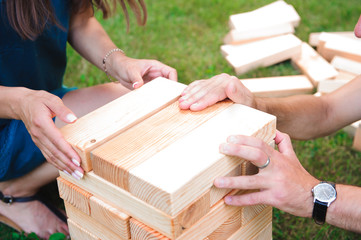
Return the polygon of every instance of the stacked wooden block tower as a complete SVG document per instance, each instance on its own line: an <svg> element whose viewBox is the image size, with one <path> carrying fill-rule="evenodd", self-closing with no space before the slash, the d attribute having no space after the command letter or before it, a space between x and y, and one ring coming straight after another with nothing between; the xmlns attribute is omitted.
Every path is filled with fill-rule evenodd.
<svg viewBox="0 0 361 240"><path fill-rule="evenodd" d="M213 181L217 176L254 174L258 171L256 167L244 160L234 157L230 157L219 153L219 146L229 135L240 134L258 137L271 144L275 134L276 120L273 116L245 106L227 101L223 101L200 112L180 110L177 101L185 85L162 78L158 78L114 101L77 120L76 123L65 126L61 130L66 139L80 155L82 159L82 166L87 172L82 180L76 180L63 172L58 179L59 192L65 203L72 240L87 239L142 239L176 239L193 240L214 239L272 239L272 207L263 205L239 207L226 205L223 199L226 194L238 195L257 190L243 190L219 189L213 186Z"/></svg>
<svg viewBox="0 0 361 240"><path fill-rule="evenodd" d="M353 32L322 32L310 34L308 43L304 42L294 35L295 29L300 23L301 19L294 7L283 0L279 0L252 11L231 15L229 21L230 30L224 39L224 43L221 47L221 52L227 61L234 69L238 76L259 67L267 67L290 59L293 66L300 71L303 75L244 79L240 81L256 95L264 97L280 97L298 94L310 94L316 91L316 95L327 94L339 88L361 74L361 39L356 38ZM361 120L344 129L354 137ZM361 142L355 139L354 148L361 149Z"/></svg>

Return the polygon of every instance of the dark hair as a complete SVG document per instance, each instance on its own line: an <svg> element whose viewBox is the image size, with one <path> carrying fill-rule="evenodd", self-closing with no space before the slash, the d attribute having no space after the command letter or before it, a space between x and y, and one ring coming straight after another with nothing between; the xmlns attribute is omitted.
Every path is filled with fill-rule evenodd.
<svg viewBox="0 0 361 240"><path fill-rule="evenodd" d="M24 39L35 39L38 35L42 33L47 23L54 24L61 28L55 17L54 11L49 0L6 0L6 10L9 22L13 29ZM108 18L116 9L117 1L120 3L127 22L127 31L129 31L129 15L127 10L126 3L130 6L136 17L138 25L144 26L148 17L144 0L71 0L71 4L72 14L75 14L84 11L90 7L94 6L102 11L104 19Z"/></svg>

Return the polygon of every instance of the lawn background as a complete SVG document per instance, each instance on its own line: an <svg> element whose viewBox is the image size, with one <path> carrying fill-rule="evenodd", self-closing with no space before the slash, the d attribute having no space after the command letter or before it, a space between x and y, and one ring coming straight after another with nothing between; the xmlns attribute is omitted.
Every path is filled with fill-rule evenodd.
<svg viewBox="0 0 361 240"><path fill-rule="evenodd" d="M247 0L184 0L172 1L160 0L154 1L146 0L148 11L148 21L146 27L138 27L132 14L130 32L126 34L126 26L120 7L114 16L107 20L102 20L100 12L95 14L118 47L123 49L129 57L139 58L156 59L177 69L179 81L186 84L198 79L206 79L223 72L234 75L235 73L220 53L220 47L223 38L229 30L228 21L230 15L255 9L274 1L266 0L251 1ZM302 164L308 171L319 179L361 186L361 154L351 149L352 139L342 130L331 136L308 141L293 141L295 150ZM295 33L301 40L308 41L309 33L325 31L352 31L361 13L361 0L290 0L286 2L293 5L301 17L301 22ZM295 217L274 208L273 219L273 239L361 239L361 236L326 224L322 226L315 225L312 220ZM84 60L69 46L68 51L68 67L64 79L66 85L80 87L90 86L108 81L104 73ZM300 74L297 70L293 69L289 61L271 67L258 69L240 76L238 78L264 77ZM11 239L11 230L0 224L0 239ZM12 238L17 239L15 234Z"/></svg>

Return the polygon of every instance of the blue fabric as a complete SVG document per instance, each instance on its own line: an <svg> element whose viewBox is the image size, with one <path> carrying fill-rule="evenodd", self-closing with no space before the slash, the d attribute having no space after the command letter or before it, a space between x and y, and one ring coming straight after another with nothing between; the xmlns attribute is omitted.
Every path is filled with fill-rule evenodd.
<svg viewBox="0 0 361 240"><path fill-rule="evenodd" d="M66 66L66 47L68 35L70 14L69 0L51 0L52 5L57 19L63 29L56 26L48 24L43 33L34 40L24 40L13 30L9 24L6 12L5 0L0 0L0 85L10 87L21 86L36 90L44 90L55 94L62 98L69 89L63 88L63 77ZM18 120L0 119L0 181L16 178L26 174L44 162L44 158L39 150L33 142L23 123Z"/></svg>

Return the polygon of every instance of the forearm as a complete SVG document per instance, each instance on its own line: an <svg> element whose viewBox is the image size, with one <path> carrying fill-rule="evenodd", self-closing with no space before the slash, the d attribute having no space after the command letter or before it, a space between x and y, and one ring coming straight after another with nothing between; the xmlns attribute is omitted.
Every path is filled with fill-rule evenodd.
<svg viewBox="0 0 361 240"><path fill-rule="evenodd" d="M326 220L329 224L348 230L356 232L361 233L361 188L353 186L346 185L336 184L337 195L337 199L331 204L327 211Z"/></svg>
<svg viewBox="0 0 361 240"><path fill-rule="evenodd" d="M21 87L8 87L0 86L0 106L1 104L0 113L0 118L11 119L19 119L19 106L22 100L23 101L24 101L24 97L28 91L32 91L31 90Z"/></svg>

